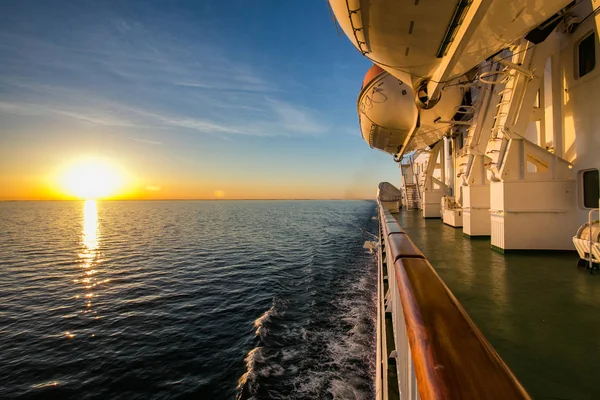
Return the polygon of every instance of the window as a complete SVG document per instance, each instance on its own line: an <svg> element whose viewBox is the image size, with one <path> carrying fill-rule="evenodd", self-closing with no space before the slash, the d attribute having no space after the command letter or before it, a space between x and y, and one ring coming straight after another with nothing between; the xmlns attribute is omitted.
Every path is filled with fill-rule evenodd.
<svg viewBox="0 0 600 400"><path fill-rule="evenodd" d="M584 76L593 70L595 66L595 35L596 34L592 33L580 41L578 45L578 77L580 78Z"/></svg>
<svg viewBox="0 0 600 400"><path fill-rule="evenodd" d="M600 185L599 172L597 169L591 170L583 171L582 175L583 185L583 202L585 208L597 208L599 204L600 190Z"/></svg>

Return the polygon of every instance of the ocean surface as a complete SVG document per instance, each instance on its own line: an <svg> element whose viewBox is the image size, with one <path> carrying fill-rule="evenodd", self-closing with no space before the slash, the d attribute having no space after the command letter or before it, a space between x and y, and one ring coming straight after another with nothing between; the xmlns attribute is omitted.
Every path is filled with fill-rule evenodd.
<svg viewBox="0 0 600 400"><path fill-rule="evenodd" d="M0 398L147 399L185 398L204 399L367 399L374 398L376 258L362 247L365 240L373 240L377 227L375 201L146 201L140 202L90 201L86 202L0 202Z"/></svg>

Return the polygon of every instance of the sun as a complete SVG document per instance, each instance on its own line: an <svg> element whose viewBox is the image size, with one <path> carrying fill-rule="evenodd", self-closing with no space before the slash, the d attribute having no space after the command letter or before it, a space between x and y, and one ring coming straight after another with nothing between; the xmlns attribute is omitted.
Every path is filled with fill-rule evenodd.
<svg viewBox="0 0 600 400"><path fill-rule="evenodd" d="M81 199L100 199L118 195L124 188L126 182L124 175L120 169L112 164L104 160L91 158L77 161L66 167L59 176L59 183L63 192L70 196L75 196Z"/></svg>

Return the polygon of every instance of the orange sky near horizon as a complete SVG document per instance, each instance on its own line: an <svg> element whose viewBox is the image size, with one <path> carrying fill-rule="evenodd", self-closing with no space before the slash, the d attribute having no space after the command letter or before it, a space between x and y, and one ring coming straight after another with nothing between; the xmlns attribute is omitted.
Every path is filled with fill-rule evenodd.
<svg viewBox="0 0 600 400"><path fill-rule="evenodd" d="M363 158L347 160L343 153L323 156L312 150L301 153L276 153L267 158L259 158L251 153L237 155L233 157L215 157L199 148L191 157L180 151L176 158L165 152L165 146L138 146L135 142L117 139L102 142L78 143L72 134L62 142L30 143L16 143L11 147L0 148L0 200L62 200L82 198L65 190L60 184L60 175L79 160L100 159L117 168L123 175L126 184L123 189L106 197L110 199L336 199L374 199L378 182L388 180L398 186L400 174L396 164L386 158L380 163L382 153L365 149ZM86 151L92 147L97 151Z"/></svg>
<svg viewBox="0 0 600 400"><path fill-rule="evenodd" d="M201 200L216 199L230 200L239 199L257 200L264 199L375 199L375 188L369 194L360 187L344 187L340 185L328 188L324 188L318 185L291 185L287 186L275 185L244 185L240 186L224 185L218 186L208 185L204 186L167 184L163 186L140 187L132 188L125 192L97 200L161 200L172 199L176 200L195 199ZM4 188L0 193L0 201L15 200L80 200L80 197L55 190L51 185L34 178L15 182L5 178L0 178L0 185Z"/></svg>
<svg viewBox="0 0 600 400"><path fill-rule="evenodd" d="M192 180L187 177L176 179L168 176L150 180L141 178L137 175L127 171L126 183L122 189L115 193L105 196L98 196L97 199L120 200L196 199L371 199L375 198L376 187L362 185L358 182L349 182L339 181L325 184L321 181L309 182L303 181L295 182L290 178L287 182L283 179L275 179L269 182L262 182L258 179L249 181L220 181L210 177L198 177ZM0 200L68 200L85 199L87 196L79 196L63 188L60 184L60 175L53 171L42 173L23 171L16 171L13 173L0 175Z"/></svg>

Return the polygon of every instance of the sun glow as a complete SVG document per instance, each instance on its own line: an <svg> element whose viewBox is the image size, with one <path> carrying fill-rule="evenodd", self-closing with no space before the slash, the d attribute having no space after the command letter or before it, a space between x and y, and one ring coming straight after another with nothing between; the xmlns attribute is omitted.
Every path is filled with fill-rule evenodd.
<svg viewBox="0 0 600 400"><path fill-rule="evenodd" d="M103 160L95 159L87 159L73 163L62 172L59 176L59 183L63 192L68 195L77 197L81 199L100 199L118 195L125 189L126 181L124 174L115 166Z"/></svg>

